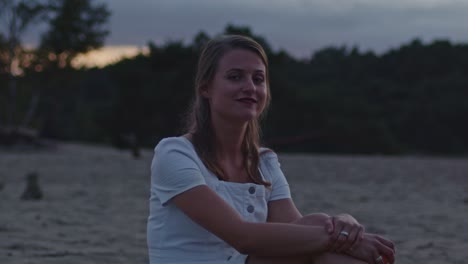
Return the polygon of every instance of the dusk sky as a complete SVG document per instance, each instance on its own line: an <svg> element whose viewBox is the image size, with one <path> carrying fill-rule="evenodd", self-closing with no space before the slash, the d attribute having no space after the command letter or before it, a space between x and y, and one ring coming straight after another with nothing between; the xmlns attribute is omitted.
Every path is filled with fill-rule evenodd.
<svg viewBox="0 0 468 264"><path fill-rule="evenodd" d="M216 0L105 0L113 13L111 24L112 35L108 39L108 44L113 45L123 44L144 45L150 40L160 43L170 39L178 39L191 40L198 31L203 30L211 35L221 33L227 23L250 26L258 34L265 36L274 48L283 48L297 56L309 56L311 52L328 45L357 45L364 50L371 49L377 52L385 51L392 47L396 47L417 37L425 41L431 41L436 38L447 38L455 42L468 42L468 0L299 0L238 0L234 1Z"/></svg>
<svg viewBox="0 0 468 264"><path fill-rule="evenodd" d="M380 53L408 42L417 37L426 43L436 39L448 39L454 42L468 42L468 0L288 0L238 0L234 1L218 0L96 0L96 2L105 2L113 13L110 22L111 35L107 38L106 45L126 45L145 46L150 41L160 44L168 40L180 40L191 41L194 35L202 30L211 35L221 33L228 23L249 26L257 34L264 36L275 49L283 48L296 57L308 57L315 51L326 46L357 45L362 51L371 50ZM32 32L26 40L34 41Z"/></svg>

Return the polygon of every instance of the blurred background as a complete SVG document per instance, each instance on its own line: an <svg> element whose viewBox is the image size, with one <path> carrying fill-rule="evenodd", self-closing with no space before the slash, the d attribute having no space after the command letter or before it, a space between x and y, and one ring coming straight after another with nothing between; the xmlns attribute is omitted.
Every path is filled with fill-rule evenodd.
<svg viewBox="0 0 468 264"><path fill-rule="evenodd" d="M255 38L266 49L270 62L272 104L263 124L264 144L278 152L282 168L289 182L293 199L302 213L323 212L328 214L349 213L365 225L368 232L380 234L394 241L397 247L397 263L465 264L468 257L468 181L468 102L468 0L240 0L234 1L206 0L0 0L0 263L24 264L45 263L148 263L146 237L152 149L162 138L182 134L182 121L192 98L197 58L201 47L211 38L221 34L242 34Z"/></svg>
<svg viewBox="0 0 468 264"><path fill-rule="evenodd" d="M198 53L202 45L210 38L220 34L244 34L258 40L267 50L271 65L272 108L264 122L264 143L279 151L334 153L465 155L468 150L468 103L468 47L467 42L468 2L452 0L375 1L357 0L343 2L338 0L320 1L224 1L204 0L200 1L48 0L0 0L0 141L2 145L12 145L27 140L50 139L99 143L126 148L130 140L142 147L153 147L161 138L181 133L181 121L193 95L193 83Z"/></svg>

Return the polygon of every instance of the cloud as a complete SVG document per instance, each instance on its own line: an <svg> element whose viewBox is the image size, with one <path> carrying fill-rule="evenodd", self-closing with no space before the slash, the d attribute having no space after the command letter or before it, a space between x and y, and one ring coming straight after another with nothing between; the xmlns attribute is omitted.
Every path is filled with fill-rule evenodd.
<svg viewBox="0 0 468 264"><path fill-rule="evenodd" d="M133 0L105 0L113 14L111 18L111 34L106 43L113 45L146 45L149 40L160 43L170 40L181 40L190 41L201 29L211 35L221 33L227 23L250 26L256 33L264 36L275 49L282 48L299 57L308 57L315 50L331 45L357 45L363 49L370 49L381 52L400 45L416 37L429 41L438 38L446 38L453 41L467 41L466 28L468 24L468 1L464 0L298 0L238 0L234 1L220 0Z"/></svg>
<svg viewBox="0 0 468 264"><path fill-rule="evenodd" d="M127 46L107 46L100 49L94 50L89 52L85 54L81 54L74 58L72 62L72 67L79 68L83 67L88 68L96 67L101 68L107 65L115 63L123 59L127 58L131 58L141 54L146 55L150 53L147 47Z"/></svg>

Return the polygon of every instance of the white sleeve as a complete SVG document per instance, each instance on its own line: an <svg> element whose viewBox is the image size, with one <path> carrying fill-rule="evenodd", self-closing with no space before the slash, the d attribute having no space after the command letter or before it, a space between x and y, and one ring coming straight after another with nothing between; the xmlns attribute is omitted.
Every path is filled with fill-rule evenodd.
<svg viewBox="0 0 468 264"><path fill-rule="evenodd" d="M168 138L162 140L156 147L151 166L151 190L160 200L163 206L167 204L171 198L194 187L206 184L205 180L195 160L196 154L186 143L176 138Z"/></svg>
<svg viewBox="0 0 468 264"><path fill-rule="evenodd" d="M267 178L271 183L271 188L272 188L270 197L268 201L272 201L282 199L291 198L290 188L286 178L283 173L281 169L277 154L271 151L269 151L261 155L261 159L264 161L266 169L266 173L268 173Z"/></svg>

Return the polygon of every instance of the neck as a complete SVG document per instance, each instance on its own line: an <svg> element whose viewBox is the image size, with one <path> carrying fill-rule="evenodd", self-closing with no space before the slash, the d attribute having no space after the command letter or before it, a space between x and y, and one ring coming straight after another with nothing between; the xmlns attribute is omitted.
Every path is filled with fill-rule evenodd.
<svg viewBox="0 0 468 264"><path fill-rule="evenodd" d="M215 146L217 154L217 158L221 161L228 160L233 161L236 163L241 162L242 158L242 153L241 148L247 126L246 122L241 124L232 122L226 120L212 119L212 123L215 134Z"/></svg>

